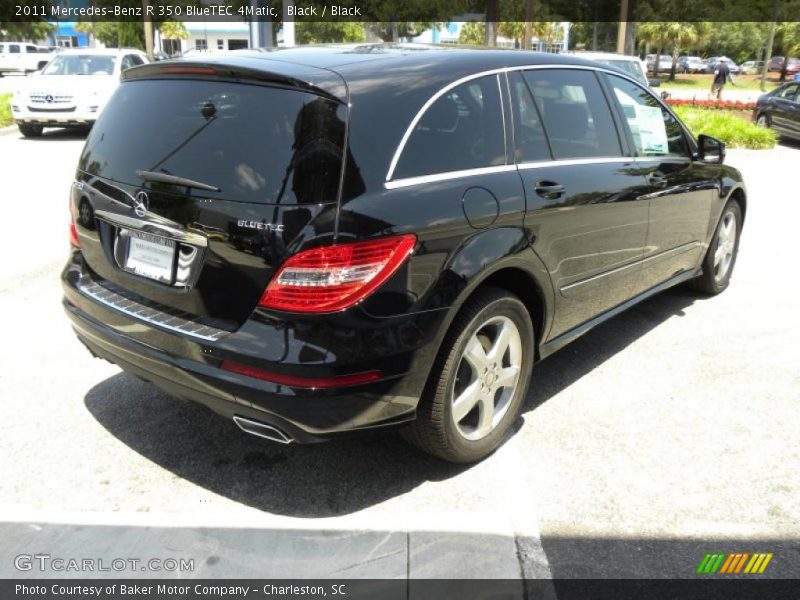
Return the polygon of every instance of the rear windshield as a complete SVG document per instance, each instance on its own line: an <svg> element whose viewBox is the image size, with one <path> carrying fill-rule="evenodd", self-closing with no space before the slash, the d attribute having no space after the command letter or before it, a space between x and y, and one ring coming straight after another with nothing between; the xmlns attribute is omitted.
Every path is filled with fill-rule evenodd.
<svg viewBox="0 0 800 600"><path fill-rule="evenodd" d="M80 159L79 168L88 173L124 183L149 186L178 193L188 193L187 188L161 183L145 183L135 172L140 171L157 172L194 180L219 188L219 192L192 189L191 194L254 203L319 203L336 201L342 164L346 111L340 103L307 92L258 85L192 80L135 80L121 84L93 128Z"/></svg>

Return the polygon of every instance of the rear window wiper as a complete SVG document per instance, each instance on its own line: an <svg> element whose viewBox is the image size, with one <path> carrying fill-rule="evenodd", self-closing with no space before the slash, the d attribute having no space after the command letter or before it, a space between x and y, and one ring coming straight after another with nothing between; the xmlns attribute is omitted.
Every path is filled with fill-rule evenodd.
<svg viewBox="0 0 800 600"><path fill-rule="evenodd" d="M190 179L165 173L160 172L140 170L135 172L137 176L145 180L155 182L172 184L180 186L194 188L208 191L219 192L221 191L219 187Z"/></svg>

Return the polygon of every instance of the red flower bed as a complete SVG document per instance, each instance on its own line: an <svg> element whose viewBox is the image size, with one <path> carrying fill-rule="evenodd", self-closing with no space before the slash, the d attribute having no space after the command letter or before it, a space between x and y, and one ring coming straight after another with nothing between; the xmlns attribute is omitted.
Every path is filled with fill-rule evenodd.
<svg viewBox="0 0 800 600"><path fill-rule="evenodd" d="M688 106L700 108L722 110L739 110L741 111L754 110L756 106L756 102L750 102L702 99L681 99L667 98L666 102L670 105L675 106Z"/></svg>

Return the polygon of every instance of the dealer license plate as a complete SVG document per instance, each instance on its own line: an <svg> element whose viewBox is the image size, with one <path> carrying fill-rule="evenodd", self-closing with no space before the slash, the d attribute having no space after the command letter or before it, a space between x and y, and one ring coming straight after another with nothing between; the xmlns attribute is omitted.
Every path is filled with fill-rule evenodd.
<svg viewBox="0 0 800 600"><path fill-rule="evenodd" d="M176 245L174 241L163 237L142 232L130 230L128 251L125 268L141 276L163 282L171 283L173 277L173 270Z"/></svg>

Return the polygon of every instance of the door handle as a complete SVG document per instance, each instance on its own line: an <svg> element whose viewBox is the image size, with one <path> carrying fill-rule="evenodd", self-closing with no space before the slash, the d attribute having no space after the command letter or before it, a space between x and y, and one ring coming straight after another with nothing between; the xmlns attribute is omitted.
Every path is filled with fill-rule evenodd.
<svg viewBox="0 0 800 600"><path fill-rule="evenodd" d="M534 184L534 191L540 196L547 199L555 199L561 196L565 193L565 189L563 185L548 181L539 181Z"/></svg>

